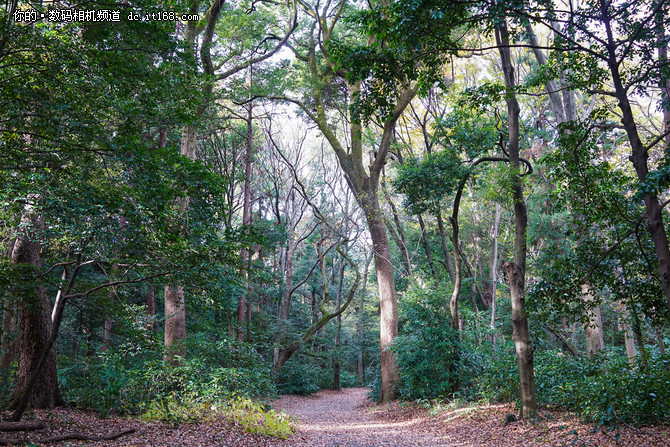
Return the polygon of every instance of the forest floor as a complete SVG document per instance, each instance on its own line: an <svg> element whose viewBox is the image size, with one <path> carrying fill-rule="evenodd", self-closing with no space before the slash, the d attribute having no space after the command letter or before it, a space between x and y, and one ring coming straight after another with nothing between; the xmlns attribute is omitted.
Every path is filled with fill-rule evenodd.
<svg viewBox="0 0 670 447"><path fill-rule="evenodd" d="M379 447L448 446L452 447L479 446L493 447L502 446L670 446L670 426L636 428L622 425L610 430L595 430L593 426L580 423L578 419L563 412L544 410L536 421L517 421L505 424L505 416L514 412L513 405L489 405L447 410L434 414L421 407L394 403L377 407L367 397L367 388L355 388L338 391L322 391L312 396L284 396L273 402L273 408L289 413L297 428L296 433L286 441L244 433L222 418L198 424L184 424L176 426L163 423L150 423L119 417L100 419L96 414L72 409L60 409L49 411L35 411L30 417L47 422L47 429L34 432L4 433L3 437L25 439L40 445L39 440L75 432L97 436L102 436L131 429L135 431L113 440L90 442L68 440L44 445L57 446L88 445L93 446L215 446L248 447Z"/></svg>

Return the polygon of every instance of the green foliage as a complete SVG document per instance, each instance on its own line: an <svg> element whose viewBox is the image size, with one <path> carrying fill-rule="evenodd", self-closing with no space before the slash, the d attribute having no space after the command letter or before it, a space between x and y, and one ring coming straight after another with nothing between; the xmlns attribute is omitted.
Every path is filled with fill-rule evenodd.
<svg viewBox="0 0 670 447"><path fill-rule="evenodd" d="M308 363L302 362L297 358L291 358L281 369L276 378L278 392L282 394L307 395L312 394L319 391L319 375L318 370Z"/></svg>
<svg viewBox="0 0 670 447"><path fill-rule="evenodd" d="M368 379L366 386L370 388L368 395L370 399L376 402L379 401L381 394L381 369L378 364L367 368L365 374Z"/></svg>
<svg viewBox="0 0 670 447"><path fill-rule="evenodd" d="M465 4L431 0L425 1L403 0L389 3L379 3L350 16L349 22L356 24L366 35L375 37L364 44L354 39L334 39L326 43L329 54L338 67L346 70L348 82L361 81L362 88L352 107L354 121L365 121L376 115L385 120L391 115L406 80L416 81L420 94L425 93L437 82L442 82L440 69L457 47L452 38L452 33L462 22L468 13Z"/></svg>
<svg viewBox="0 0 670 447"><path fill-rule="evenodd" d="M428 398L445 397L455 390L459 379L457 370L459 351L458 335L450 326L450 318L445 311L446 298L442 294L420 290L411 290L400 304L399 312L402 328L391 349L396 353L401 377L401 383L398 390L402 398L411 400Z"/></svg>
<svg viewBox="0 0 670 447"><path fill-rule="evenodd" d="M286 439L294 432L294 428L286 413L278 413L272 409L268 409L262 404L240 395L233 395L223 401L204 399L192 394L179 396L174 392L160 399L153 401L142 415L142 419L146 421L159 421L174 425L186 423L202 423L215 418L217 414L222 414L227 418L247 432Z"/></svg>
<svg viewBox="0 0 670 447"><path fill-rule="evenodd" d="M111 350L101 354L99 362L66 364L61 366L60 381L69 398L85 407L94 408L103 416L112 413L135 413L143 412L172 414L170 400L189 399L194 402L223 402L235 394L256 398L267 398L275 395L276 389L270 375L270 365L262 361L253 346L225 339L219 342L207 341L203 336L186 342L189 356L173 367L166 366L162 360L163 351L158 344L153 347L127 343L117 350Z"/></svg>
<svg viewBox="0 0 670 447"><path fill-rule="evenodd" d="M577 412L586 420L602 424L633 423L658 423L670 417L670 378L669 359L658 356L650 359L646 369L639 364L630 365L624 353L617 351L604 352L591 359L569 357L553 351L545 351L536 356L536 386L538 393L538 399L541 403L558 405Z"/></svg>
<svg viewBox="0 0 670 447"><path fill-rule="evenodd" d="M420 161L415 158L411 158L398 168L398 174L393 183L395 188L406 196L404 203L414 214L437 209L444 197L455 192L459 181L466 173L455 151L446 150L427 155Z"/></svg>
<svg viewBox="0 0 670 447"><path fill-rule="evenodd" d="M518 367L513 344L509 341L499 341L494 351L490 345L477 346L473 343L465 345L462 351L460 370L462 375L462 383L458 394L468 399L475 400L481 399L494 402L505 402L516 401L520 394Z"/></svg>
<svg viewBox="0 0 670 447"><path fill-rule="evenodd" d="M254 433L286 439L294 432L294 428L288 416L282 412L278 413L273 409L266 410L262 405L247 398L237 396L236 398L229 400L223 408L224 413L233 421L241 426L243 430L250 433Z"/></svg>
<svg viewBox="0 0 670 447"><path fill-rule="evenodd" d="M177 395L175 392L150 402L141 416L143 421L159 421L174 425L186 423L198 423L205 422L214 417L214 411L217 407L205 400L200 399L192 395Z"/></svg>
<svg viewBox="0 0 670 447"><path fill-rule="evenodd" d="M587 421L600 424L630 423L635 424L658 423L670 417L668 403L670 399L670 363L669 359L657 355L649 359L646 369L640 364L630 365L624 353L619 350L603 351L593 358L572 357L559 350L536 350L534 360L537 397L539 405L555 406L575 412ZM517 401L519 394L519 381L514 346L510 341L496 343L496 349L492 350L490 344L475 345L466 343L461 353L461 361L459 368L461 382L457 395L473 401L482 399L495 402Z"/></svg>
<svg viewBox="0 0 670 447"><path fill-rule="evenodd" d="M495 123L488 114L471 107L462 106L455 109L437 122L434 138L442 150L426 154L420 159L412 157L397 168L397 176L392 182L397 191L405 195L404 205L414 214L437 210L442 201L456 192L462 180L473 174L475 168L471 168L468 163L495 149L499 134ZM499 190L501 185L495 185Z"/></svg>

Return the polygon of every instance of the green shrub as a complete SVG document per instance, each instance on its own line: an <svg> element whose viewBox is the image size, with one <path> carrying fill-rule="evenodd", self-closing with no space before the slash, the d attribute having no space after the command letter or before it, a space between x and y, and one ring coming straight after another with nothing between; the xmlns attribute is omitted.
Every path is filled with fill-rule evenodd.
<svg viewBox="0 0 670 447"><path fill-rule="evenodd" d="M506 402L515 401L519 398L520 392L518 369L517 361L513 343L509 342L498 341L495 351L488 345L477 346L467 346L462 350L459 370L462 376L461 387L458 394L472 400L485 400L493 402Z"/></svg>
<svg viewBox="0 0 670 447"><path fill-rule="evenodd" d="M300 361L296 358L290 360L283 365L276 377L276 384L278 392L282 394L307 395L312 394L319 391L319 372L317 368L310 367L310 365Z"/></svg>
<svg viewBox="0 0 670 447"><path fill-rule="evenodd" d="M167 396L163 396L150 402L141 416L144 421L158 421L176 425L184 423L198 423L208 420L213 417L216 407L207 401L199 399L195 396L185 395L180 396L175 393L172 393Z"/></svg>
<svg viewBox="0 0 670 447"><path fill-rule="evenodd" d="M539 403L558 405L576 411L586 420L605 424L622 422L639 424L644 423L657 423L670 418L670 370L668 366L668 359L659 356L649 359L646 369L639 364L631 366L623 353L615 351L603 352L591 359L562 356L550 351L536 354L536 385Z"/></svg>
<svg viewBox="0 0 670 447"><path fill-rule="evenodd" d="M227 402L223 409L227 417L240 426L247 432L261 434L285 439L294 432L294 428L288 416L284 412L278 413L272 409L267 410L262 405L247 398L238 396Z"/></svg>
<svg viewBox="0 0 670 447"><path fill-rule="evenodd" d="M257 398L273 397L277 392L270 373L271 365L263 361L251 345L225 339L218 342L199 341L193 355L181 360L178 366L168 366L163 363L161 350L137 349L129 344L121 346L118 350L109 350L96 358L63 365L58 376L69 400L77 402L80 406L97 409L102 416L113 413L146 413L150 408L159 413L162 407L169 413L170 399L186 398L211 402L224 400L233 394ZM195 340L187 342L196 344Z"/></svg>
<svg viewBox="0 0 670 447"><path fill-rule="evenodd" d="M372 401L377 402L379 401L381 394L381 369L379 364L376 364L365 369L365 376L368 380L366 384L370 389L368 396Z"/></svg>
<svg viewBox="0 0 670 447"><path fill-rule="evenodd" d="M450 326L450 320L444 310L444 300L436 294L416 291L408 296L401 304L402 330L399 336L395 339L391 349L396 354L401 380L398 390L401 398L413 400L442 397L454 392L458 383L458 370L459 348L458 336Z"/></svg>

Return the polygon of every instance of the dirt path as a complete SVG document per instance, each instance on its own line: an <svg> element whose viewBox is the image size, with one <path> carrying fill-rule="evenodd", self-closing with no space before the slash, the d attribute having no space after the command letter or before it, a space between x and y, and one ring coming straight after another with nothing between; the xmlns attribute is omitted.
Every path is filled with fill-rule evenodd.
<svg viewBox="0 0 670 447"><path fill-rule="evenodd" d="M443 434L429 430L431 425L426 418L408 415L403 411L404 417L393 417L394 410L393 405L376 409L367 397L368 390L364 388L351 388L340 391L321 391L315 395L306 397L284 396L273 404L276 409L283 410L294 417L300 422L297 434L291 441L291 446L366 447L445 446L455 445L448 442Z"/></svg>
<svg viewBox="0 0 670 447"><path fill-rule="evenodd" d="M376 406L367 399L367 389L358 388L339 391L322 391L312 396L284 396L274 402L274 408L288 413L298 420L296 435L287 440L272 444L277 447L416 447L468 447L583 446L596 447L613 446L624 447L670 446L669 427L653 427L640 430L619 427L612 431L604 430L594 430L594 426L585 425L573 416L558 412L543 411L540 419L518 421L505 425L505 416L516 411L511 404L493 405L445 410L436 415L432 415L420 408L392 403L382 406Z"/></svg>
<svg viewBox="0 0 670 447"><path fill-rule="evenodd" d="M47 429L20 433L10 433L3 436L33 441L74 432L100 436L131 429L136 432L111 441L86 442L86 446L115 447L334 447L513 447L542 446L635 447L670 446L670 426L645 427L641 429L621 426L594 431L595 426L583 424L575 417L560 411L541 410L540 419L517 421L505 425L505 416L516 411L512 404L482 405L464 408L446 408L434 415L416 406L393 403L382 406L373 405L367 398L367 389L358 388L339 391L323 391L308 397L284 396L272 403L275 409L287 411L296 421L297 433L286 440L247 433L221 415L205 419L198 423L171 424L156 422L144 422L135 417L112 416L101 420L95 412L69 408L50 410L36 410L32 412L36 419L46 422ZM53 447L83 445L81 441L67 441L48 445Z"/></svg>

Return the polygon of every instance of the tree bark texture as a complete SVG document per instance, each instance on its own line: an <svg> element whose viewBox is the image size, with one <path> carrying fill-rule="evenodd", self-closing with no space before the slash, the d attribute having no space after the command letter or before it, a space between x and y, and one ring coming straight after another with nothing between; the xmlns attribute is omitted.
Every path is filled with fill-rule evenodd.
<svg viewBox="0 0 670 447"><path fill-rule="evenodd" d="M493 240L493 249L491 273L492 287L491 316L490 327L493 332L495 330L497 283L497 273L498 243L499 224L500 220L501 206L497 202L496 207L494 223ZM492 339L494 347L495 345L495 332Z"/></svg>
<svg viewBox="0 0 670 447"><path fill-rule="evenodd" d="M168 351L164 360L169 363L175 363L175 355L184 355L183 350L175 345L183 341L186 335L186 317L184 295L184 291L181 286L167 285L164 290L165 318L164 345Z"/></svg>
<svg viewBox="0 0 670 447"><path fill-rule="evenodd" d="M454 280L452 294L449 305L450 306L451 326L456 331L460 331L461 327L458 311L458 302L460 295L460 291L462 283L462 262L459 250L459 226L458 217L461 199L467 178L462 179L456 194L450 219L452 227L452 243L454 255Z"/></svg>
<svg viewBox="0 0 670 447"><path fill-rule="evenodd" d="M440 209L438 209L435 214L436 220L437 220L443 253L445 257L446 264L452 284L455 282L455 270L452 261L451 255L448 246L446 233Z"/></svg>
<svg viewBox="0 0 670 447"><path fill-rule="evenodd" d="M19 405L22 396L29 391L30 382L36 372L39 374L27 404L34 408L52 408L63 403L58 386L55 351L51 349L40 372L37 367L43 354L49 348L49 338L51 334L51 320L50 305L45 286L37 285L32 290L30 294L19 307L18 338L18 352L19 356L16 388L11 397L8 407L13 408ZM33 232L29 231L16 237L11 256L11 265L28 264L37 268L41 267L41 245ZM21 220L34 228L39 225L37 217L32 214L32 210L26 210ZM27 282L33 278L25 278Z"/></svg>
<svg viewBox="0 0 670 447"><path fill-rule="evenodd" d="M519 147L519 119L520 109L514 93L514 88L516 83L506 22L504 19L496 27L496 39L500 55L506 90L506 99L508 114L508 139L507 150L510 161L510 171L514 203L515 229L515 252L514 261L506 263L504 267L508 279L512 307L513 339L517 356L520 380L521 400L521 406L520 417L525 418L534 415L537 411L536 394L534 380L533 357L533 348L531 344L527 317L525 311L525 282L527 211L523 195L523 189L520 172Z"/></svg>
<svg viewBox="0 0 670 447"><path fill-rule="evenodd" d="M2 326L2 334L0 344L2 350L0 360L0 371L8 371L12 363L16 357L17 345L16 335L17 325L17 311L18 311L16 303L9 297L4 300Z"/></svg>
<svg viewBox="0 0 670 447"><path fill-rule="evenodd" d="M604 339L602 329L602 323L600 306L596 306L586 311L586 315L588 320L584 327L586 342L587 355L591 357L604 348ZM587 305L594 300L589 284L582 284L582 298Z"/></svg>
<svg viewBox="0 0 670 447"><path fill-rule="evenodd" d="M619 303L620 314L619 327L623 332L624 334L625 347L628 360L631 366L634 366L636 361L637 353L634 340L634 334L630 322L630 314L627 306L623 303Z"/></svg>

